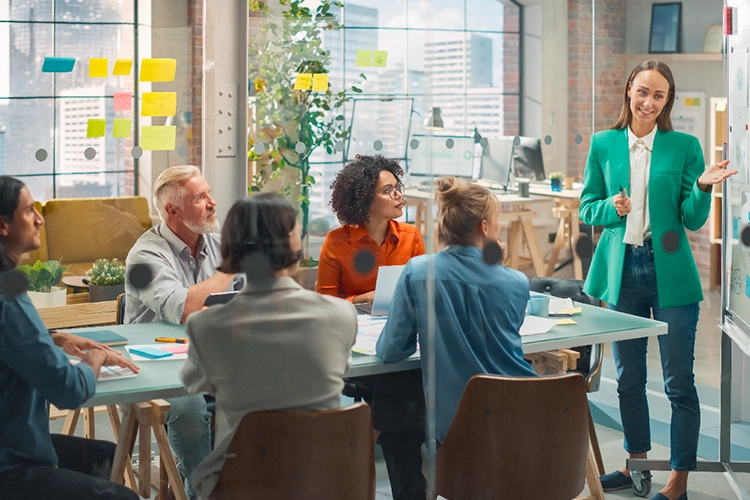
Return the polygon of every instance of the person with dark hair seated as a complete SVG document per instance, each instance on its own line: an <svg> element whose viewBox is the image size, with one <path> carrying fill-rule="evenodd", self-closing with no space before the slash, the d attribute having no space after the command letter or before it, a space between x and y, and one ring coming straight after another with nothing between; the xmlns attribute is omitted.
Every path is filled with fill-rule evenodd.
<svg viewBox="0 0 750 500"><path fill-rule="evenodd" d="M108 481L116 445L108 442L61 435L50 435L49 428L48 401L63 409L77 408L94 395L101 366L122 366L137 372L139 368L115 351L90 340L64 333L49 334L24 289L22 276L10 274L24 254L41 246L39 228L44 222L29 191L21 181L7 176L0 176L0 388L0 496L3 500L24 499L113 499L134 500L139 498L133 491ZM63 351L81 358L80 363L73 365Z"/></svg>
<svg viewBox="0 0 750 500"><path fill-rule="evenodd" d="M212 306L188 317L186 333L190 341L189 358L179 375L189 392L207 392L216 398L215 450L195 469L193 485L202 498L208 498L217 483L231 442L245 414L265 410L296 411L317 411L340 407L343 376L349 367L350 353L357 331L356 311L350 303L303 289L292 277L297 271L302 253L301 231L294 208L281 195L268 193L253 196L237 202L230 210L222 231L220 271L229 274L246 272L248 280L242 291L227 304Z"/></svg>
<svg viewBox="0 0 750 500"><path fill-rule="evenodd" d="M401 178L404 172L397 162L379 155L365 156L357 155L356 160L346 166L339 172L331 186L332 192L331 207L343 226L330 232L323 243L320 254L316 290L320 293L341 297L356 304L372 302L379 266L405 265L411 258L426 253L420 232L414 226L395 221L402 216L405 203ZM426 485L421 472L421 448L425 435L425 411L421 371L411 371L361 377L356 380L363 397L370 406L376 438L382 449L388 470L394 500L420 500L425 498ZM360 257L369 254L370 259Z"/></svg>

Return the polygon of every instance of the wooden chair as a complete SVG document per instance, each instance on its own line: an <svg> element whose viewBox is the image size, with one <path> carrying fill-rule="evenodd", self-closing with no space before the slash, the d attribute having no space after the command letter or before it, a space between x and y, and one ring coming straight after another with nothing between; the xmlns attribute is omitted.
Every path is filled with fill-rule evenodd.
<svg viewBox="0 0 750 500"><path fill-rule="evenodd" d="M126 295L127 294L123 293L117 296L116 303L116 323L122 325L120 324L124 324L124 319L126 299Z"/></svg>
<svg viewBox="0 0 750 500"><path fill-rule="evenodd" d="M342 408L317 412L256 412L247 414L243 419L229 449L226 461L219 480L211 496L210 500L244 499L263 500L324 498L328 500L372 500L375 494L374 446L369 408L363 402Z"/></svg>
<svg viewBox="0 0 750 500"><path fill-rule="evenodd" d="M446 438L436 455L436 493L452 500L497 499L538 500L569 500L581 492L584 486L588 448L587 404L584 380L580 374L566 374L537 378L518 378L484 375L473 376L466 387Z"/></svg>

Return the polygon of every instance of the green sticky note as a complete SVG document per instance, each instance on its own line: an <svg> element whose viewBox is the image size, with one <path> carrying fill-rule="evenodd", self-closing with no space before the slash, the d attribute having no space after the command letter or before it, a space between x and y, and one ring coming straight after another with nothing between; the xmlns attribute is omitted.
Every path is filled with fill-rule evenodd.
<svg viewBox="0 0 750 500"><path fill-rule="evenodd" d="M357 50L356 67L371 67L372 51L368 50Z"/></svg>
<svg viewBox="0 0 750 500"><path fill-rule="evenodd" d="M132 120L130 119L119 118L115 118L113 128L113 138L126 138L130 137L131 128L131 124Z"/></svg>
<svg viewBox="0 0 750 500"><path fill-rule="evenodd" d="M108 76L108 58L89 58L89 78L104 78Z"/></svg>
<svg viewBox="0 0 750 500"><path fill-rule="evenodd" d="M388 51L383 51L375 50L373 55L372 66L377 67L385 68L387 63Z"/></svg>
<svg viewBox="0 0 750 500"><path fill-rule="evenodd" d="M698 108L701 104L701 99L698 97L694 97L693 100L692 105L694 106L698 106Z"/></svg>
<svg viewBox="0 0 750 500"><path fill-rule="evenodd" d="M95 119L92 118L88 119L87 132L86 138L97 138L105 136L106 123L106 119Z"/></svg>

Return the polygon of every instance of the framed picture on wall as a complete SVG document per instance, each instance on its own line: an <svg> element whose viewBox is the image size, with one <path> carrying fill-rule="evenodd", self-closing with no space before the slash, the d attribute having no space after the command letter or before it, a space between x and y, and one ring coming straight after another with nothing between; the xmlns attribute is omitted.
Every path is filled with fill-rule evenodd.
<svg viewBox="0 0 750 500"><path fill-rule="evenodd" d="M652 11L649 44L649 53L679 53L681 49L680 45L681 31L681 14L682 2L672 2L670 3L656 3L652 5Z"/></svg>

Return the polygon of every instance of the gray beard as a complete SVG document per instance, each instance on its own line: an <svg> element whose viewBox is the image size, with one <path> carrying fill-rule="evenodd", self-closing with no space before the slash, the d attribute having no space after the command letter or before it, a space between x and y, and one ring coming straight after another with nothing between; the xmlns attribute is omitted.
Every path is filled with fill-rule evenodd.
<svg viewBox="0 0 750 500"><path fill-rule="evenodd" d="M184 221L185 226L193 232L197 234L203 234L216 233L220 231L221 227L219 222L216 218L211 222L205 220L201 223L196 225L191 222Z"/></svg>

